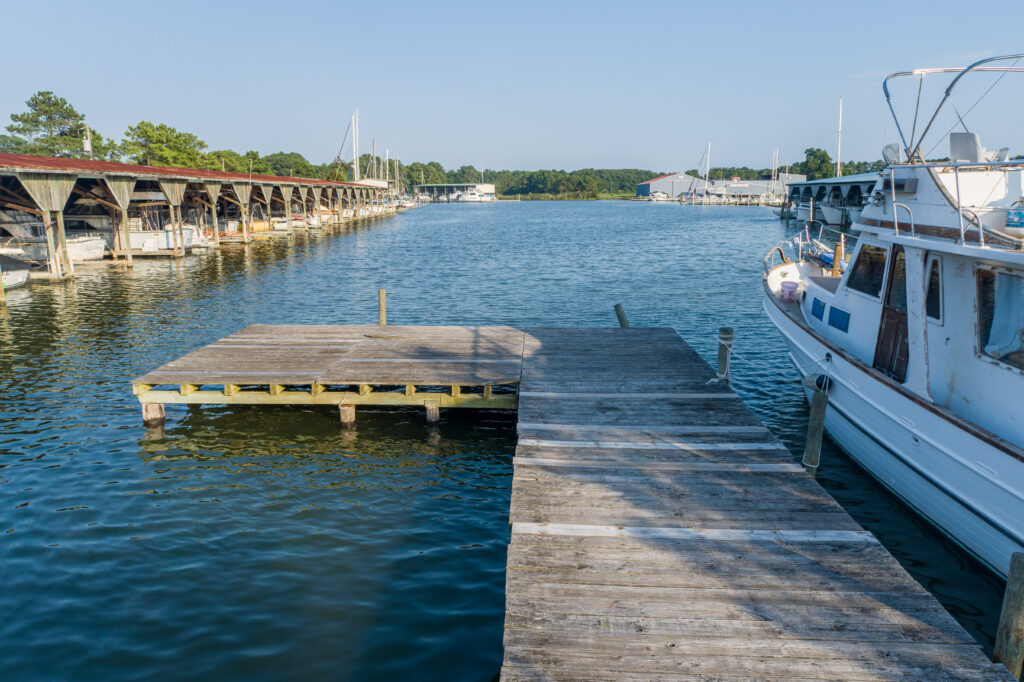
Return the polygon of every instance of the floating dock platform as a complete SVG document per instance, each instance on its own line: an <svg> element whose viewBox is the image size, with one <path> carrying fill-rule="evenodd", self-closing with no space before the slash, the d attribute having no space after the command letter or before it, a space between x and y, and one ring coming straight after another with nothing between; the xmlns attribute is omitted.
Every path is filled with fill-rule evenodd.
<svg viewBox="0 0 1024 682"><path fill-rule="evenodd" d="M427 420L437 420L440 408L518 409L518 435L511 498L502 680L938 679L1013 680L1007 668L989 661L978 644L895 559L833 500L705 362L672 329L518 329L507 327L304 326L255 325L159 368L133 382L147 421L161 421L164 403L339 405L341 421L353 421L357 405L413 405L425 408Z"/></svg>

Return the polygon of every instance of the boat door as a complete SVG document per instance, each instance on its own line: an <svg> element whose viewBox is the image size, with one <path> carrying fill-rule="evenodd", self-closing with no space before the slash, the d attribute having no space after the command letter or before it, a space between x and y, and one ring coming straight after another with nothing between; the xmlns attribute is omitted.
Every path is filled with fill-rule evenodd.
<svg viewBox="0 0 1024 682"><path fill-rule="evenodd" d="M902 246L894 244L891 256L891 265L886 285L873 367L901 383L905 381L909 357L908 338L906 269L905 253Z"/></svg>

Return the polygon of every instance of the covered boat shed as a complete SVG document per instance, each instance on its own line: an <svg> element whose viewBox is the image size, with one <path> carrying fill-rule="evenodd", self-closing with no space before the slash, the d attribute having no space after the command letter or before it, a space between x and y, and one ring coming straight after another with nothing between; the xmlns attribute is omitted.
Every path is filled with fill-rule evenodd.
<svg viewBox="0 0 1024 682"><path fill-rule="evenodd" d="M108 212L112 233L111 254L132 266L132 252L128 238L129 212L156 205L165 210L169 218L163 229L169 229L173 239L173 249L167 255L181 257L187 252L183 231L182 206L194 206L201 229L209 219L215 247L221 244L221 227L218 223L218 205L225 216L230 205L240 218L241 234L235 241L249 242L251 217L254 204L261 204L269 226L270 217L275 209L281 213L291 233L293 211L328 216L329 222L341 222L343 216L363 217L379 211L387 197L387 189L357 182L340 182L298 177L255 175L200 169L135 165L111 162L0 153L0 208L37 216L42 223L47 249L47 265L50 281L58 281L74 276L74 266L68 252L65 224L66 211L81 199Z"/></svg>

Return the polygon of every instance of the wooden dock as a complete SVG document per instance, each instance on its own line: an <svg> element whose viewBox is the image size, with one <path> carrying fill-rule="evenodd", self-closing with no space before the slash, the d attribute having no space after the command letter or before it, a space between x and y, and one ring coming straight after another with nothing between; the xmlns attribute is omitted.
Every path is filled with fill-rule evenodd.
<svg viewBox="0 0 1024 682"><path fill-rule="evenodd" d="M352 419L357 404L419 405L435 420L440 407L519 409L519 426L511 499L502 680L939 679L1012 680L1005 667L991 663L958 623L795 462L792 455L745 406L700 357L670 329L516 329L507 327L283 326L254 325L135 380L135 390L142 403L338 404L344 421Z"/></svg>

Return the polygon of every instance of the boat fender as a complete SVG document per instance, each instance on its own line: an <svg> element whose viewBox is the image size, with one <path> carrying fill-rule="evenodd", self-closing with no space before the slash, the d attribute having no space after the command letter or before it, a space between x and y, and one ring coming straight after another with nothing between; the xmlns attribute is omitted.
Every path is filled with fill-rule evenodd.
<svg viewBox="0 0 1024 682"><path fill-rule="evenodd" d="M805 386L812 389L822 391L827 393L830 390L832 382L831 378L822 374L813 374L805 377L804 382Z"/></svg>

